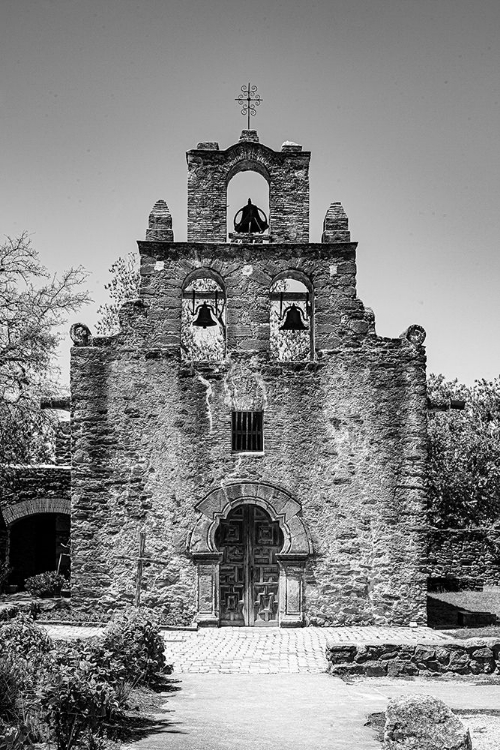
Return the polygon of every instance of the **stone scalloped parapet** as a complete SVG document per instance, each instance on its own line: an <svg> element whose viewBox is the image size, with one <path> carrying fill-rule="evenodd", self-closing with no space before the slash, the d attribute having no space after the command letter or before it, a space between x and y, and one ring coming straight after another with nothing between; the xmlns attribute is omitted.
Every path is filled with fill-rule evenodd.
<svg viewBox="0 0 500 750"><path fill-rule="evenodd" d="M146 240L153 241L163 241L172 242L174 238L172 227L172 216L165 201L161 199L155 203L149 216L149 224L146 233Z"/></svg>
<svg viewBox="0 0 500 750"><path fill-rule="evenodd" d="M330 206L326 213L323 225L322 243L345 242L350 242L350 233L348 227L348 218L340 202L333 202Z"/></svg>

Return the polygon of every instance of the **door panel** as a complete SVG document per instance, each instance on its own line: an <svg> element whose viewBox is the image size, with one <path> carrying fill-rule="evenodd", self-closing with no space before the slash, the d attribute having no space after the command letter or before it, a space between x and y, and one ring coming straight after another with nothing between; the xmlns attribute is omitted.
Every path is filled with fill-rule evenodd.
<svg viewBox="0 0 500 750"><path fill-rule="evenodd" d="M255 626L269 626L278 624L278 596L279 568L275 558L276 553L281 549L279 523L271 521L267 513L258 507L253 507L254 515L254 532L255 546L253 550L253 617Z"/></svg>
<svg viewBox="0 0 500 750"><path fill-rule="evenodd" d="M218 531L219 537L219 547L223 554L219 572L220 588L220 599L221 625L245 626L245 622L243 613L245 589L245 569L246 565L245 544L245 519L242 507L235 510L228 519L221 521Z"/></svg>
<svg viewBox="0 0 500 750"><path fill-rule="evenodd" d="M227 518L221 522L217 531L216 542L222 553L220 568L220 597L221 625L270 627L278 625L278 597L279 567L276 560L276 555L282 547L282 537L278 522L273 522L265 511L258 506L244 505L232 511Z"/></svg>

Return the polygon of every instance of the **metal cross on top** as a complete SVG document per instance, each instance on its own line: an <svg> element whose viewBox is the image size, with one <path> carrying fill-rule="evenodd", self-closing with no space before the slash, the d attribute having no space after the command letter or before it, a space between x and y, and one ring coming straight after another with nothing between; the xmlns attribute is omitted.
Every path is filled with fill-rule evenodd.
<svg viewBox="0 0 500 750"><path fill-rule="evenodd" d="M242 115L247 115L247 129L250 130L250 117L256 115L256 108L263 100L257 92L257 86L252 86L249 82L247 87L243 86L241 88L242 93L234 100L242 107L241 112Z"/></svg>

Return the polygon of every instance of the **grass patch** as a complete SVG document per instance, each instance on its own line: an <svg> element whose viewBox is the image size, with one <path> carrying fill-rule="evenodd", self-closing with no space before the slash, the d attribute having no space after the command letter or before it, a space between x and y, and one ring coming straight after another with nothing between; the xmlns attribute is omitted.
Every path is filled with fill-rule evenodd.
<svg viewBox="0 0 500 750"><path fill-rule="evenodd" d="M458 628L446 629L445 632L456 638L461 639L495 637L500 641L500 626L486 626L488 627L472 628Z"/></svg>

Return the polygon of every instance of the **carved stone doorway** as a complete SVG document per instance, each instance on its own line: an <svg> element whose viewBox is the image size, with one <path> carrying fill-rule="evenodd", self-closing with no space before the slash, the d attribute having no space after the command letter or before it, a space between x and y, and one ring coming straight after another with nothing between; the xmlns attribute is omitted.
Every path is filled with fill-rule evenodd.
<svg viewBox="0 0 500 750"><path fill-rule="evenodd" d="M198 517L190 535L189 551L197 568L197 605L196 622L202 627L217 627L222 624L262 626L265 622L285 627L301 627L304 623L304 591L305 565L312 552L308 531L303 521L300 503L286 490L265 482L241 482L237 481L212 489L195 507ZM225 580L223 586L219 581L223 567ZM275 594L271 608L269 604L271 594ZM276 588L276 563L278 570L278 585ZM225 549L231 547L237 547L232 553ZM233 525L235 529L227 531Z"/></svg>
<svg viewBox="0 0 500 750"><path fill-rule="evenodd" d="M247 626L264 627L277 626L279 618L279 581L280 573L277 555L283 547L283 535L277 521L272 521L268 513L257 505L242 505L231 511L226 519L221 520L215 536L215 543L221 554L219 576L220 626Z"/></svg>

